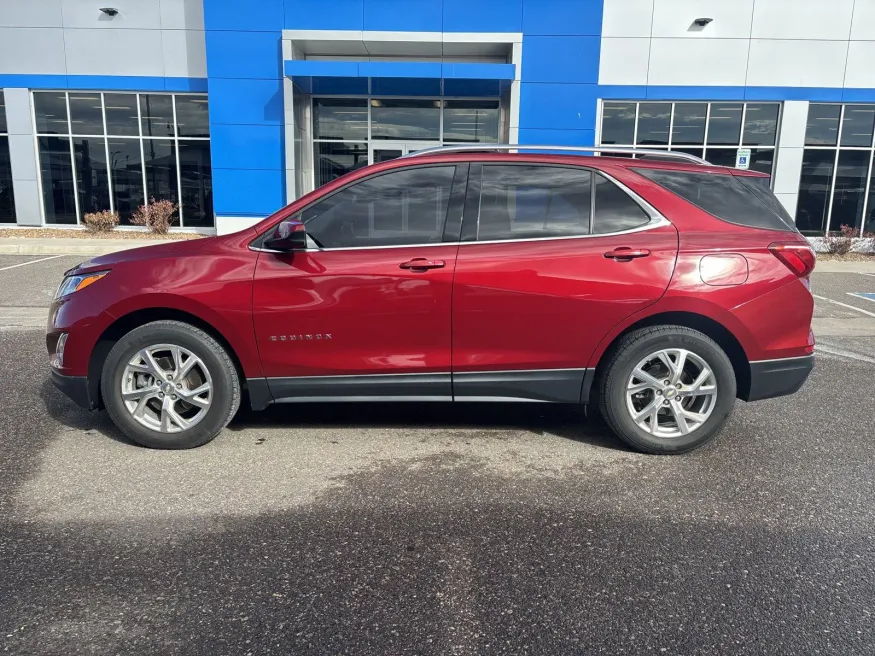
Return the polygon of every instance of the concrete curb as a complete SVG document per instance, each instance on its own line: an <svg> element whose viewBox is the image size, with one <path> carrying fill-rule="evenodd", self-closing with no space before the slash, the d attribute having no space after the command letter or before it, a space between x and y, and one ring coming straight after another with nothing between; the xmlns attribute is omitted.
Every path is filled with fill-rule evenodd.
<svg viewBox="0 0 875 656"><path fill-rule="evenodd" d="M141 247L177 242L178 240L107 239L46 238L42 239L30 238L0 238L0 254L35 255L75 255L96 256Z"/></svg>

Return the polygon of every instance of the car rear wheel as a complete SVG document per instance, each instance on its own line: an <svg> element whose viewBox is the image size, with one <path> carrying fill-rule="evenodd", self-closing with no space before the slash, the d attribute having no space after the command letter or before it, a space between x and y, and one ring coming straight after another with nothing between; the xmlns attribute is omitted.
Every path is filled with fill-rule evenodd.
<svg viewBox="0 0 875 656"><path fill-rule="evenodd" d="M623 441L641 451L657 454L683 453L700 447L715 437L727 420L734 405L736 394L736 380L731 362L719 345L701 332L683 326L657 326L634 331L623 337L609 355L609 359L600 379L599 394L600 411L610 427Z"/></svg>
<svg viewBox="0 0 875 656"><path fill-rule="evenodd" d="M180 449L196 447L209 442L223 429L235 414L240 404L240 385L236 369L227 352L211 335L189 324L173 321L157 321L139 327L122 337L110 351L103 368L101 387L104 403L115 424L134 442L151 448Z"/></svg>

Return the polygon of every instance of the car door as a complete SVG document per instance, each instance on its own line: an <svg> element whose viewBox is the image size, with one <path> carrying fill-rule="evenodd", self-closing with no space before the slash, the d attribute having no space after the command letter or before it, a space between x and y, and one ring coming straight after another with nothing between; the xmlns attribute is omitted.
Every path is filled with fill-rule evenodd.
<svg viewBox="0 0 875 656"><path fill-rule="evenodd" d="M588 360L602 337L622 319L657 301L668 286L677 256L678 238L675 228L638 197L604 175L581 167L521 164L472 164L454 283L453 304L453 383L455 400L518 399L578 403Z"/></svg>
<svg viewBox="0 0 875 656"><path fill-rule="evenodd" d="M253 322L264 372L274 399L298 400L388 398L426 399L451 398L450 375L451 304L452 284L468 165L447 164L394 169L357 181L306 207L300 215L312 247L293 253L262 252L258 258L253 287Z"/></svg>

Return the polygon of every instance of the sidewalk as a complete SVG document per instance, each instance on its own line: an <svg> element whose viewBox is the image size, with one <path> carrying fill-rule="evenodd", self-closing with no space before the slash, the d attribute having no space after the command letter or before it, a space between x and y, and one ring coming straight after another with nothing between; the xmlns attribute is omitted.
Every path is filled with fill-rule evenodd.
<svg viewBox="0 0 875 656"><path fill-rule="evenodd" d="M0 242L0 254L37 255L77 255L96 256L139 247L178 242L178 239L94 239L72 238L29 238L1 237Z"/></svg>

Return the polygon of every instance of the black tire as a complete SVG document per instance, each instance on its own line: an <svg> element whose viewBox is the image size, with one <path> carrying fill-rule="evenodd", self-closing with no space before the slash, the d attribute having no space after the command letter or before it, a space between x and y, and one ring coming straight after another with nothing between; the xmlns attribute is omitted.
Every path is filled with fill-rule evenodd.
<svg viewBox="0 0 875 656"><path fill-rule="evenodd" d="M734 406L736 395L736 379L731 361L716 342L701 332L683 326L666 325L640 329L625 335L606 355L606 365L600 373L597 390L599 411L612 431L623 441L637 450L652 454L680 454L702 447L716 436L726 422ZM655 436L637 425L626 406L626 387L636 365L650 354L666 348L684 348L701 357L712 370L718 388L713 409L707 420L688 434L676 437L663 437Z"/></svg>
<svg viewBox="0 0 875 656"><path fill-rule="evenodd" d="M209 334L189 324L176 321L156 321L141 326L124 335L111 349L104 364L101 379L101 391L105 406L114 423L131 440L145 447L165 449L187 449L203 445L215 438L230 421L238 410L241 399L240 383L236 368L225 349ZM190 428L172 433L164 433L143 426L135 420L121 398L121 385L126 365L138 351L148 346L165 343L181 346L200 358L209 371L212 382L210 405L202 419Z"/></svg>

